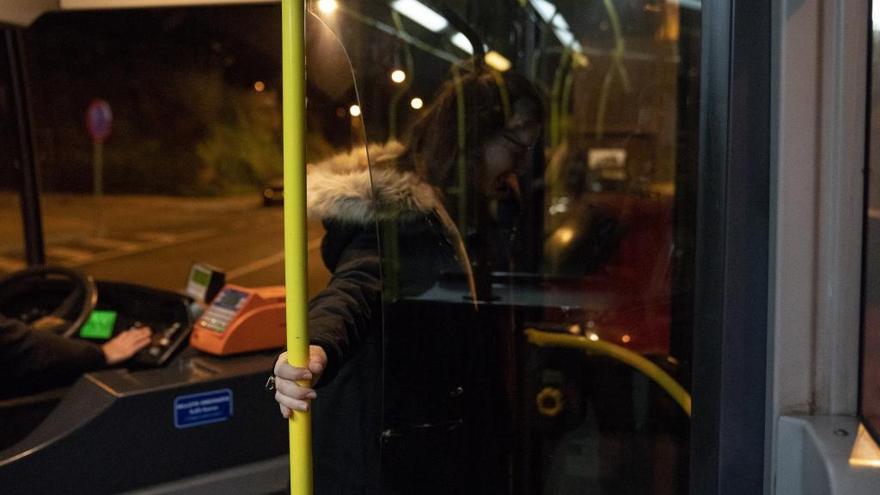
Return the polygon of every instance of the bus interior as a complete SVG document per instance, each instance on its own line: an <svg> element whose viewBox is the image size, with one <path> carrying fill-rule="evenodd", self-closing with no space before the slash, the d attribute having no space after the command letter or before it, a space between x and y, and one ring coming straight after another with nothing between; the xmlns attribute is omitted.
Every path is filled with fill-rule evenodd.
<svg viewBox="0 0 880 495"><path fill-rule="evenodd" d="M717 384L694 350L730 344L696 322L717 307L696 288L711 285L743 306L716 305L731 315L767 293L767 270L743 271L742 282L714 282L743 266L696 253L716 240L742 234L746 251L770 237L767 221L751 234L727 228L728 219L711 208L714 200L752 201L740 217L765 207L763 191L719 194L714 184L739 176L701 156L717 152L705 119L717 67L702 66L724 33L705 32L709 6L693 0L312 0L306 2L306 155L309 176L365 174L370 211L382 212L387 163L410 151L409 134L445 90L457 95L445 127L451 169L435 192L443 201L442 230L455 232L461 244L421 245L386 217L370 216L382 268L381 311L381 351L380 476L382 493L590 494L701 494L702 467L719 456L696 456L691 396ZM57 335L101 345L128 328L150 327L150 344L119 366L32 384L7 380L0 396L0 481L3 493L286 493L289 486L287 426L265 384L284 345L284 260L281 10L276 1L16 0L0 7L0 315ZM524 79L541 101L540 131L533 143L519 143L524 158L490 201L475 195L474 146L464 138L481 121L483 101L466 97L462 82L481 74L493 77L505 119L517 113L506 98L508 73ZM308 220L308 294L317 296L331 278L322 250L327 227L317 216ZM763 407L752 407L751 416L722 415L714 392L705 396L714 420L765 418ZM727 359L730 367L743 355L767 365L749 346L767 336L754 332ZM764 377L765 368L742 366L742 381ZM752 425L741 441L764 440L763 425ZM763 82L742 77L729 91ZM759 279L764 292L749 293L745 285ZM428 280L413 265L440 273ZM730 58L759 53L730 49ZM742 478L763 484L763 473Z"/></svg>

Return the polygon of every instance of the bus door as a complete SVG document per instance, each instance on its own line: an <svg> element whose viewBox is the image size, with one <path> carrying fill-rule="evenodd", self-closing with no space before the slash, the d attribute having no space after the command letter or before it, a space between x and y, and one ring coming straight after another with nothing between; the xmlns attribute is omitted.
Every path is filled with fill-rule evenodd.
<svg viewBox="0 0 880 495"><path fill-rule="evenodd" d="M379 483L385 493L636 494L679 494L688 492L691 335L699 83L700 10L673 2L518 2L422 3L419 16L408 2L374 2L318 13L337 32L350 53L359 86L370 159L382 277L382 328L377 336L380 362L381 402L378 430Z"/></svg>

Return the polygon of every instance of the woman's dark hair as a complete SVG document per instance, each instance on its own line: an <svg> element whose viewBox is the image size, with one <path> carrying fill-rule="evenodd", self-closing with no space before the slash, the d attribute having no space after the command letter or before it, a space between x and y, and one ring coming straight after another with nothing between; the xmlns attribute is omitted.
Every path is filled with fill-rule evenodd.
<svg viewBox="0 0 880 495"><path fill-rule="evenodd" d="M476 157L485 142L509 125L512 117L517 116L519 121L542 123L542 109L541 100L535 87L524 77L511 71L504 73L484 70L480 72L464 74L444 83L430 105L410 128L400 166L413 171L435 187L443 187L460 155L460 121L464 124L463 139L466 159L470 160ZM463 111L463 119L459 120L459 110Z"/></svg>

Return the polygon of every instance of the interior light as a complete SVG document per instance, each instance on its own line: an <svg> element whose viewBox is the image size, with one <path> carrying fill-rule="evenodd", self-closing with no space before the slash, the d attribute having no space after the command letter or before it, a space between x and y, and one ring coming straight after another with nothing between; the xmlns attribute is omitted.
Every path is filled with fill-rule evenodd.
<svg viewBox="0 0 880 495"><path fill-rule="evenodd" d="M596 333L592 332L587 332L587 337L590 341L594 341L595 342L600 340L598 335Z"/></svg>
<svg viewBox="0 0 880 495"><path fill-rule="evenodd" d="M338 2L335 0L319 0L317 5L319 10L323 13L327 14L331 14L337 10L338 6Z"/></svg>
<svg viewBox="0 0 880 495"><path fill-rule="evenodd" d="M556 11L556 6L546 0L530 0L530 2L533 7L544 21L549 23L551 19Z"/></svg>
<svg viewBox="0 0 880 495"><path fill-rule="evenodd" d="M361 114L361 110L359 106L360 105L354 104L356 105L351 105L349 109L349 112L352 117L359 117Z"/></svg>
<svg viewBox="0 0 880 495"><path fill-rule="evenodd" d="M391 3L391 7L398 12L415 22L434 32L440 32L447 28L449 22L443 17L417 0L396 0Z"/></svg>
<svg viewBox="0 0 880 495"><path fill-rule="evenodd" d="M413 109L418 110L422 108L424 104L422 99L418 97L415 97L411 99L410 104Z"/></svg>
<svg viewBox="0 0 880 495"><path fill-rule="evenodd" d="M399 69L395 69L391 74L391 80L395 83L399 84L406 80L406 75L404 71Z"/></svg>
<svg viewBox="0 0 880 495"><path fill-rule="evenodd" d="M565 30L570 30L570 26L565 19L561 14L556 14L552 19L552 23L554 27Z"/></svg>
<svg viewBox="0 0 880 495"><path fill-rule="evenodd" d="M508 71L511 67L511 62L505 57L496 51L495 50L487 52L484 58L487 65L501 72Z"/></svg>
<svg viewBox="0 0 880 495"><path fill-rule="evenodd" d="M628 343L632 340L631 339L630 335L626 334L628 335L624 335L621 337L621 341L624 343Z"/></svg>
<svg viewBox="0 0 880 495"><path fill-rule="evenodd" d="M467 37L463 34L459 32L452 36L451 39L452 44L468 54L473 54L473 48L470 42Z"/></svg>
<svg viewBox="0 0 880 495"><path fill-rule="evenodd" d="M553 30L557 37L564 46L568 46L577 51L582 51L580 44L573 46L576 42L571 32L570 27L562 14L557 11L557 6L546 0L530 0L531 5L543 20L553 26Z"/></svg>
<svg viewBox="0 0 880 495"><path fill-rule="evenodd" d="M262 81L256 81L254 84L254 90L257 92L261 92L265 90L265 83Z"/></svg>
<svg viewBox="0 0 880 495"><path fill-rule="evenodd" d="M575 40L573 35L570 31L562 29L557 28L553 30L557 37L564 46L571 46Z"/></svg>

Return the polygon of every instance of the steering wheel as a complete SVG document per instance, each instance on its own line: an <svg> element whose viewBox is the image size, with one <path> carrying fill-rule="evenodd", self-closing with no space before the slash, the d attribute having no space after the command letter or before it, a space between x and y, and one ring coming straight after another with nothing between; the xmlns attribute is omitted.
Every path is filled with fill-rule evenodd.
<svg viewBox="0 0 880 495"><path fill-rule="evenodd" d="M11 274L0 279L0 313L7 317L21 320L25 323L30 324L42 318L51 317L60 320L56 332L65 337L71 337L84 325L97 303L97 291L93 278L69 268L54 266L34 266ZM45 295L50 288L60 292L60 303L47 302Z"/></svg>

